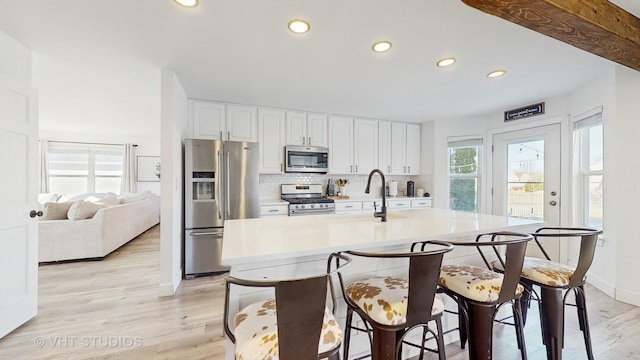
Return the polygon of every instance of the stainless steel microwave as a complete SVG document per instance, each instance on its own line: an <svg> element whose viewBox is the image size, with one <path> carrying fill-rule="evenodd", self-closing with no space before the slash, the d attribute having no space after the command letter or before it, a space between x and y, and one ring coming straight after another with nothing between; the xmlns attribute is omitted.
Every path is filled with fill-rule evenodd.
<svg viewBox="0 0 640 360"><path fill-rule="evenodd" d="M315 146L285 146L285 172L301 173L328 173L328 148Z"/></svg>

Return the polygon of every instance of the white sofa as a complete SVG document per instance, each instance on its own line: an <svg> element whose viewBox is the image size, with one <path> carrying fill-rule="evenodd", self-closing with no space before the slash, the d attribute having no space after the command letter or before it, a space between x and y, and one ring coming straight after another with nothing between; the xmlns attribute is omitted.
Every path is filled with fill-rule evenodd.
<svg viewBox="0 0 640 360"><path fill-rule="evenodd" d="M160 213L160 196L152 195L138 200L100 208L92 218L80 220L39 220L39 262L52 262L70 260L103 258L126 243L150 228L159 223Z"/></svg>

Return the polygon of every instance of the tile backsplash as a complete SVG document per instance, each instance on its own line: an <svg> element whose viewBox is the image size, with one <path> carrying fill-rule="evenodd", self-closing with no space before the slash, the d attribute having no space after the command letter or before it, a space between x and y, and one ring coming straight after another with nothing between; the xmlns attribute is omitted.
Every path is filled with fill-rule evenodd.
<svg viewBox="0 0 640 360"><path fill-rule="evenodd" d="M329 179L347 179L347 184L344 189L345 195L352 197L364 198L369 197L380 197L382 193L381 181L377 173L372 180L371 189L371 194L365 194L364 190L366 186L368 175L354 175L352 174L346 175L308 174L302 173L289 173L280 175L260 175L260 199L278 199L281 195L281 184L323 184L323 192L326 192L326 187ZM427 182L429 178L423 175L419 176L385 175L385 181L398 181L398 195L406 195L406 182L411 180L415 182L415 189L422 188L429 192L429 188Z"/></svg>

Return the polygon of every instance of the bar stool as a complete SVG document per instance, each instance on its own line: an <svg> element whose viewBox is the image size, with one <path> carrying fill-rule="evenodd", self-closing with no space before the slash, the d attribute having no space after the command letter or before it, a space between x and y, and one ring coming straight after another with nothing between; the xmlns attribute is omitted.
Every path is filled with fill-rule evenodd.
<svg viewBox="0 0 640 360"><path fill-rule="evenodd" d="M451 244L439 241L414 243L410 253L379 253L355 251L348 251L347 254L367 258L409 258L408 277L385 276L362 279L346 285L342 272L337 272L347 307L344 347L344 359L348 359L351 330L366 331L370 340L372 360L387 359L400 359L403 344L408 344L420 348L420 359L423 358L425 350L435 352L436 350L426 348L425 343L427 334L431 334L436 340L439 359L445 359L445 354L441 319L444 306L441 300L435 297L439 273L443 255L453 249ZM413 344L406 340L411 330L422 328L422 340L420 344ZM352 325L354 311L365 322L365 330ZM437 332L433 331L427 324L432 320L436 321ZM422 251L413 252L419 244Z"/></svg>
<svg viewBox="0 0 640 360"><path fill-rule="evenodd" d="M267 281L239 279L231 276L227 278L224 317L224 330L229 339L235 344L235 358L241 360L261 359L282 360L315 360L323 358L338 360L342 334L341 327L337 324L332 310L327 307L328 291L331 273L337 271L327 268L327 273L317 276L305 278ZM231 331L229 324L229 294L232 285L236 286L270 288L275 288L275 298L250 304L237 313L234 318L234 331ZM351 260L344 255L332 254L331 256L345 261L339 268L346 266ZM335 310L335 298L332 290L330 296Z"/></svg>
<svg viewBox="0 0 640 360"><path fill-rule="evenodd" d="M592 263L595 251L598 236L603 231L589 228L559 227L544 227L538 229L533 235L536 243L544 255L545 259L526 257L523 265L521 281L525 288L521 301L523 308L523 318L526 323L527 308L529 308L531 295L535 294L539 302L543 341L546 347L548 359L562 360L562 350L564 346L564 308L567 296L572 290L575 295L579 324L581 330L583 334L588 359L593 360L593 353L586 307L586 301L584 287L586 280L586 274ZM540 238L581 238L579 257L576 268L552 261L540 242ZM532 290L534 285L539 286L541 290L540 296ZM500 271L503 267L498 263L492 265Z"/></svg>
<svg viewBox="0 0 640 360"><path fill-rule="evenodd" d="M497 232L478 235L474 241L450 241L455 247L464 246L473 246L477 249L487 268L470 265L444 265L441 270L439 283L445 293L457 302L459 311L460 335L461 345L464 349L465 341L469 341L469 356L471 360L480 359L492 359L492 339L494 318L500 306L507 303L511 304L513 309L518 345L520 349L522 360L527 358L523 329L524 324L519 300L524 288L518 284L527 244L534 237L530 235L510 232ZM503 274L492 271L488 260L481 247L491 247L496 257L503 265L506 270ZM504 249L506 260L502 256L501 249Z"/></svg>

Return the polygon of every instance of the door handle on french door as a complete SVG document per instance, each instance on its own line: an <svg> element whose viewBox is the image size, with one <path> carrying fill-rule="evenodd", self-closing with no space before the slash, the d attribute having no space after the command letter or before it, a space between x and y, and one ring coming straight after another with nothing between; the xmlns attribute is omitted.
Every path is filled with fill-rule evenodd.
<svg viewBox="0 0 640 360"><path fill-rule="evenodd" d="M556 204L558 203L554 200L553 200L549 202L549 205L554 206L558 205Z"/></svg>
<svg viewBox="0 0 640 360"><path fill-rule="evenodd" d="M226 188L226 196L225 201L227 212L227 216L230 216L230 189L230 173L229 175L230 167L229 163L230 159L230 154L231 153L227 152L226 157L226 182L225 186Z"/></svg>
<svg viewBox="0 0 640 360"><path fill-rule="evenodd" d="M218 204L217 208L218 212L218 216L219 220L222 219L221 209L220 195L221 197L220 188L222 180L219 175L220 173L220 169L222 165L222 157L219 150L218 152L217 152L218 158L218 170L216 174L215 173L216 179L216 184L215 182L216 190L216 201Z"/></svg>

